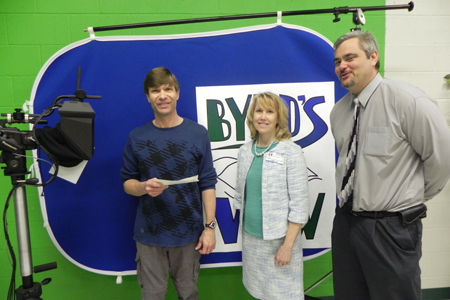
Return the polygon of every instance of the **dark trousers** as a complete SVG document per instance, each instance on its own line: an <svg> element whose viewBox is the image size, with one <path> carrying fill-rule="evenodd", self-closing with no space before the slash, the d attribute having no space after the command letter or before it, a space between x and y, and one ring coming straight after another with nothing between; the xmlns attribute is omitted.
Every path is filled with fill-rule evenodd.
<svg viewBox="0 0 450 300"><path fill-rule="evenodd" d="M332 239L332 250L333 270L334 296L336 300L421 300L421 288L419 260L422 254L422 222L419 220L407 226L402 225L399 217L391 217L380 219L367 218L354 216L348 209L337 208L333 224Z"/></svg>

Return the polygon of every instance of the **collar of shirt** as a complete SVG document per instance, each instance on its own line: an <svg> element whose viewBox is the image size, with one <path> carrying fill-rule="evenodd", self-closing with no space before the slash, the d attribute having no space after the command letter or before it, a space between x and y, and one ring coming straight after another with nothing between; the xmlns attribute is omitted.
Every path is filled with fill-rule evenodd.
<svg viewBox="0 0 450 300"><path fill-rule="evenodd" d="M382 81L383 80L382 76L378 73L370 83L357 95L352 95L352 104L354 98L357 97L361 105L365 108L369 102L370 98L378 86Z"/></svg>

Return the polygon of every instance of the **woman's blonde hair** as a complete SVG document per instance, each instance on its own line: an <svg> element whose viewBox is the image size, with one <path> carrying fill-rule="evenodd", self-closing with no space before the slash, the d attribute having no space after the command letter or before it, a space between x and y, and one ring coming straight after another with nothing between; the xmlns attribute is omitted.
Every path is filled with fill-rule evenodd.
<svg viewBox="0 0 450 300"><path fill-rule="evenodd" d="M276 111L278 119L276 129L276 140L279 141L287 140L291 138L291 134L288 128L288 110L286 104L282 98L275 94L270 92L266 92L262 93L253 95L252 101L249 108L247 112L247 118L246 123L250 130L251 135L250 136L252 140L257 140L259 135L258 131L256 129L253 124L253 117L256 107L260 107L264 109L272 109Z"/></svg>

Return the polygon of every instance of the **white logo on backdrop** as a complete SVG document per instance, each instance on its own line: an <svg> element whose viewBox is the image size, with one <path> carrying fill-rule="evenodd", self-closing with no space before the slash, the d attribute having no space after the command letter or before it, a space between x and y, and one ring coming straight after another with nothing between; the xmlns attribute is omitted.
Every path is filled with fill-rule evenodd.
<svg viewBox="0 0 450 300"><path fill-rule="evenodd" d="M198 122L209 130L215 167L218 174L218 183L216 187L217 199L227 199L233 219L226 222L218 220L220 230L216 230L217 238L217 246L215 252L226 252L241 251L240 235L233 239L224 238L223 232L231 229L226 225L234 222L234 231L236 227L235 218L236 212L232 207L237 168L236 159L239 146L250 139L249 131L245 123L245 117L252 95L257 93L269 91L279 95L286 100L289 109L290 121L290 129L293 134L292 140L301 145L307 145L303 148L308 167L311 205L311 214L315 206L319 193L325 197L313 238L308 238L303 234L303 247L311 249L330 248L330 236L335 204L335 187L334 174L335 162L334 141L329 128L329 115L334 103L334 82L315 82L311 83L289 83L225 86L196 87L196 98Z"/></svg>

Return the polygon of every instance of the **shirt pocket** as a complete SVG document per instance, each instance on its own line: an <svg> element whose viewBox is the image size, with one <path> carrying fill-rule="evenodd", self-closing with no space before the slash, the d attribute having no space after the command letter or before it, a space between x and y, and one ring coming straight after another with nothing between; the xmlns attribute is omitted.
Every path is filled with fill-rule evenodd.
<svg viewBox="0 0 450 300"><path fill-rule="evenodd" d="M364 154L374 156L388 156L391 142L390 135L388 127L368 127L366 131L365 139L364 144Z"/></svg>

